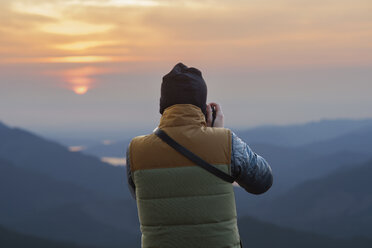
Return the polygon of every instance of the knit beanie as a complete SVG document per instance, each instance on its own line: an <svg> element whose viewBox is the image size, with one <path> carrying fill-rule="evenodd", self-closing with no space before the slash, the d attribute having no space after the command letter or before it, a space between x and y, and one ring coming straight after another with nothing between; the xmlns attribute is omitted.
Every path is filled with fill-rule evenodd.
<svg viewBox="0 0 372 248"><path fill-rule="evenodd" d="M163 111L168 107L175 104L192 104L200 108L205 117L206 115L206 110L207 88L206 84L202 76L202 73L197 69L192 67L188 67L181 63L177 63L174 67L170 72L163 77L161 86L160 109L160 114L163 114Z"/></svg>

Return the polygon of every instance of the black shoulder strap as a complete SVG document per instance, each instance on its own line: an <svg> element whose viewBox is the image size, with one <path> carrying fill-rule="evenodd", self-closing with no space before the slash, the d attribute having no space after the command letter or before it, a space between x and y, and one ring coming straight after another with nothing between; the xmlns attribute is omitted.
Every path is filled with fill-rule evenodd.
<svg viewBox="0 0 372 248"><path fill-rule="evenodd" d="M186 148L182 146L174 140L169 136L164 131L159 128L158 127L154 133L165 142L179 152L196 164L211 173L218 177L227 182L232 183L235 181L233 177L226 173L218 169L212 165L208 163L190 151Z"/></svg>

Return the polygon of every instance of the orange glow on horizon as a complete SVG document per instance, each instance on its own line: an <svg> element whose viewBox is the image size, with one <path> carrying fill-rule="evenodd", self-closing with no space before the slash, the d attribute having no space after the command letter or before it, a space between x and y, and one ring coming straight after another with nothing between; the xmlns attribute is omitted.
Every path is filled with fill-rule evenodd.
<svg viewBox="0 0 372 248"><path fill-rule="evenodd" d="M81 95L85 94L92 86L94 81L96 81L91 77L105 72L105 69L103 69L96 67L79 67L79 68L62 71L63 80L69 84L68 88L72 89L76 94Z"/></svg>
<svg viewBox="0 0 372 248"><path fill-rule="evenodd" d="M75 77L68 79L68 81L70 84L77 85L88 85L92 83L92 79L91 79L87 77L81 76L83 77Z"/></svg>
<svg viewBox="0 0 372 248"><path fill-rule="evenodd" d="M80 51L91 48L94 48L107 45L113 45L118 44L118 42L112 41L96 41L92 40L90 41L76 42L54 45L55 48L62 50L76 51Z"/></svg>
<svg viewBox="0 0 372 248"><path fill-rule="evenodd" d="M110 62L119 61L122 59L108 56L67 56L65 57L53 57L42 59L41 60L42 62L53 63L91 63L106 62Z"/></svg>
<svg viewBox="0 0 372 248"><path fill-rule="evenodd" d="M86 86L77 86L73 88L74 92L79 95L83 95L84 94L88 91L88 87Z"/></svg>
<svg viewBox="0 0 372 248"><path fill-rule="evenodd" d="M183 1L145 0L39 0L35 1L23 0L12 1L0 1L0 67L11 65L17 71L26 68L36 74L42 74L53 70L57 80L52 80L57 87L67 88L77 94L84 94L89 90L102 84L96 76L115 72L115 74L138 73L139 75L156 72L160 67L167 68L175 62L182 61L186 63L196 62L203 67L245 70L244 68L300 68L336 66L372 66L371 44L372 34L370 27L372 20L370 13L372 1L354 0L351 8L349 1L328 1L322 5L315 1L307 1L305 9L303 1L239 1L239 5L229 0L213 1L203 1L193 0ZM55 82L64 81L60 86Z"/></svg>
<svg viewBox="0 0 372 248"><path fill-rule="evenodd" d="M75 77L68 79L68 83L72 84L73 86L72 88L75 93L79 95L81 95L85 94L88 90L93 80L90 78L86 77L82 76L84 77Z"/></svg>

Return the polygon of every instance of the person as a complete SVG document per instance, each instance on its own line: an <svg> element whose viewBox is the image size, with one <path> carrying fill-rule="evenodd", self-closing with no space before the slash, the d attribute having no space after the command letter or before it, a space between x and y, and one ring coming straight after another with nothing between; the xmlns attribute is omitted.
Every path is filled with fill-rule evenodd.
<svg viewBox="0 0 372 248"><path fill-rule="evenodd" d="M179 153L153 133L145 135L137 136L131 139L126 151L127 173L128 185L131 193L137 204L140 226L142 247L194 247L241 247L241 243L237 223L237 217L233 185L212 174L195 164ZM207 87L201 73L198 69L179 63L163 78L161 86L160 109L161 118L158 127L165 132L177 142L207 162L235 178L235 182L248 192L254 194L261 194L265 192L272 186L273 180L271 168L265 159L251 150L249 146L232 131L224 126L224 115L221 107L218 103L212 102L206 105L207 93ZM212 128L212 106L216 109L215 122Z"/></svg>

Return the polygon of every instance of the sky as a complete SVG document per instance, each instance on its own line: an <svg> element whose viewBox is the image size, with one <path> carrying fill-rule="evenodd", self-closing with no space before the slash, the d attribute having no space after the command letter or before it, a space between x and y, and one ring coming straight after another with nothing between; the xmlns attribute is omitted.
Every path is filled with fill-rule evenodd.
<svg viewBox="0 0 372 248"><path fill-rule="evenodd" d="M159 112L160 89L162 78L178 62L201 69L208 88L208 102L216 102L221 105L225 118L225 126L231 128L248 128L260 125L278 125L339 118L372 118L372 0L233 0L197 0L135 0L0 0L0 121L12 126L18 126L42 133L66 136L99 134L103 137L136 130L151 132L157 125L161 116Z"/></svg>

